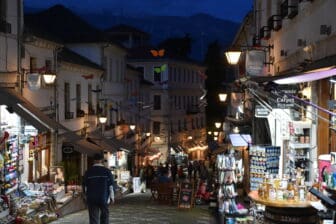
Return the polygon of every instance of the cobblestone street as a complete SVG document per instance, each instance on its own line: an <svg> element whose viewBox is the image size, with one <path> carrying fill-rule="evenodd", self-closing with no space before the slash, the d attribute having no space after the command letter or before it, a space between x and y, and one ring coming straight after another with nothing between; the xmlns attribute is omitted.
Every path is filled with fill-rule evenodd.
<svg viewBox="0 0 336 224"><path fill-rule="evenodd" d="M131 194L125 196L110 207L110 223L117 224L193 224L215 224L217 223L213 214L207 205L197 206L189 210L182 210L177 208L177 205L162 205L150 200L150 192L145 193ZM51 224L88 224L89 222L88 214L87 210L82 210L82 211L68 215L55 221Z"/></svg>

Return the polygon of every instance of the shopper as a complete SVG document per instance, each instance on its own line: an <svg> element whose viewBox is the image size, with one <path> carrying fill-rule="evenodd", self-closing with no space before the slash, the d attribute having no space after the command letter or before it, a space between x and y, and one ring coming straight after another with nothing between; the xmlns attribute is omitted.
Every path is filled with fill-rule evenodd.
<svg viewBox="0 0 336 224"><path fill-rule="evenodd" d="M191 179L192 178L193 166L192 162L190 161L189 160L188 167L188 178Z"/></svg>
<svg viewBox="0 0 336 224"><path fill-rule="evenodd" d="M178 171L178 167L176 163L177 162L173 162L171 166L171 176L174 183L176 180L176 176Z"/></svg>
<svg viewBox="0 0 336 224"><path fill-rule="evenodd" d="M113 176L110 170L104 167L103 162L103 154L94 154L94 165L86 171L83 181L83 191L85 194L88 208L90 224L109 224L109 210L108 206L109 202L114 203L114 196L115 184Z"/></svg>

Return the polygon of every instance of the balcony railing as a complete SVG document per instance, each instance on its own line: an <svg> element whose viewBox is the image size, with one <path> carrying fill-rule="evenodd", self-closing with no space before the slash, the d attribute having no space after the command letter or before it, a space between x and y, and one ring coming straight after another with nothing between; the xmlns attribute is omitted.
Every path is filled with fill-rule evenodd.
<svg viewBox="0 0 336 224"><path fill-rule="evenodd" d="M84 117L85 116L85 112L82 110L77 110L76 115L78 117Z"/></svg>
<svg viewBox="0 0 336 224"><path fill-rule="evenodd" d="M65 119L73 119L74 117L74 112L65 112Z"/></svg>
<svg viewBox="0 0 336 224"><path fill-rule="evenodd" d="M194 106L189 106L186 111L187 114L196 114L200 112L200 110L198 106L196 105Z"/></svg>

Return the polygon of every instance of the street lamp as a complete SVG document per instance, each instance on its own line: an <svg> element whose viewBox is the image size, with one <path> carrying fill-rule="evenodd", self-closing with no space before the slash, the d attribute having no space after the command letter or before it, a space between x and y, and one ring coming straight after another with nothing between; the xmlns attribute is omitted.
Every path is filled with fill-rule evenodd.
<svg viewBox="0 0 336 224"><path fill-rule="evenodd" d="M105 124L107 121L107 117L105 116L101 116L99 117L99 121L101 124Z"/></svg>
<svg viewBox="0 0 336 224"><path fill-rule="evenodd" d="M102 135L104 135L105 129L105 124L107 121L107 117L105 116L99 116L98 120L99 120L100 125L101 123L101 127Z"/></svg>
<svg viewBox="0 0 336 224"><path fill-rule="evenodd" d="M56 74L46 73L44 74L43 75L43 79L45 83L49 85L54 83L56 78Z"/></svg>
<svg viewBox="0 0 336 224"><path fill-rule="evenodd" d="M241 51L227 51L229 52L225 52L225 55L229 64L234 65L236 65L238 63L241 53Z"/></svg>
<svg viewBox="0 0 336 224"><path fill-rule="evenodd" d="M217 129L221 127L221 122L215 122L215 126Z"/></svg>
<svg viewBox="0 0 336 224"><path fill-rule="evenodd" d="M136 126L134 125L130 125L129 127L133 132L135 130Z"/></svg>
<svg viewBox="0 0 336 224"><path fill-rule="evenodd" d="M227 98L227 94L225 93L221 93L220 92L219 97L220 102L225 102Z"/></svg>

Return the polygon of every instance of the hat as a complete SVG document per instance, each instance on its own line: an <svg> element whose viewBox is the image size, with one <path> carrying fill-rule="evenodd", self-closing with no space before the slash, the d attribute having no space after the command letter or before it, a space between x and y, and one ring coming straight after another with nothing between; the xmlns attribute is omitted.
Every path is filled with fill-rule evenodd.
<svg viewBox="0 0 336 224"><path fill-rule="evenodd" d="M100 153L96 153L95 155L94 153L93 159L97 161L102 160L104 159L103 155Z"/></svg>

